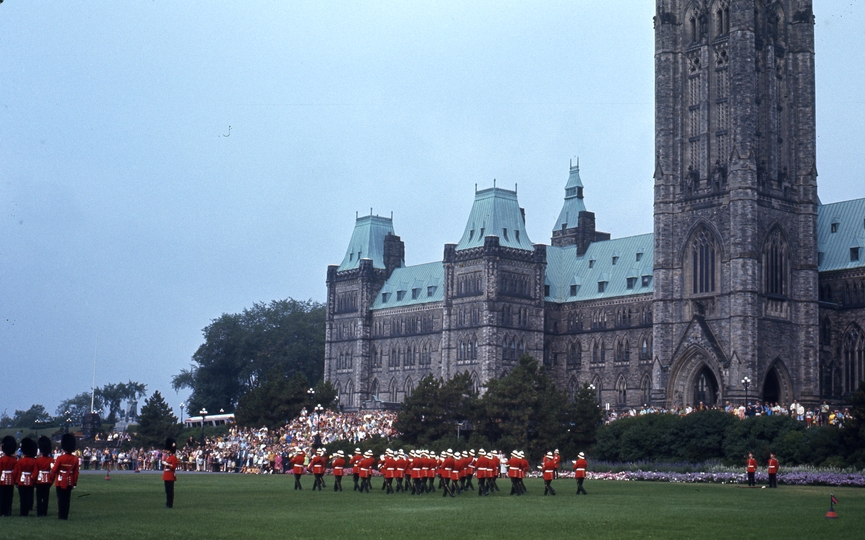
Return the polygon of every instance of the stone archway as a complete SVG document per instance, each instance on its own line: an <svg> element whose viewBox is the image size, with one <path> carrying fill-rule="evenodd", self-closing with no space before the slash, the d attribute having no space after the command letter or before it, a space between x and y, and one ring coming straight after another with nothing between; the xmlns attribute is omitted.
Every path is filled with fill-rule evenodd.
<svg viewBox="0 0 865 540"><path fill-rule="evenodd" d="M708 406L723 402L723 381L720 371L714 358L699 346L694 346L687 349L673 364L667 390L667 406L689 406L696 407L701 401Z"/></svg>
<svg viewBox="0 0 865 540"><path fill-rule="evenodd" d="M767 402L772 404L777 403L787 405L794 399L791 379L784 363L779 357L773 361L764 375L761 395L762 401Z"/></svg>

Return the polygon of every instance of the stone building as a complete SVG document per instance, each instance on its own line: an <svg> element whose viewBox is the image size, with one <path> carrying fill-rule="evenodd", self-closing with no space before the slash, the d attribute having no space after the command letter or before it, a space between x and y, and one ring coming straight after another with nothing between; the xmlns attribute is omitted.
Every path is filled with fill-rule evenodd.
<svg viewBox="0 0 865 540"><path fill-rule="evenodd" d="M478 190L460 242L444 246L443 261L415 266L404 265L404 247L389 217L359 216L342 264L328 267L325 377L339 387L341 403L352 408L372 399L399 402L430 372L443 379L468 370L480 391L487 380L504 375L523 352L538 358L571 395L581 383L592 382L601 401L617 408L648 403L678 405L744 400L747 396L773 402L844 400L865 376L865 199L822 205L817 196L814 61L814 21L810 0L658 0L655 19L656 125L654 233L617 239L595 229L595 215L587 210L578 164L570 167L563 203L548 246L529 241L516 191L495 187Z"/></svg>

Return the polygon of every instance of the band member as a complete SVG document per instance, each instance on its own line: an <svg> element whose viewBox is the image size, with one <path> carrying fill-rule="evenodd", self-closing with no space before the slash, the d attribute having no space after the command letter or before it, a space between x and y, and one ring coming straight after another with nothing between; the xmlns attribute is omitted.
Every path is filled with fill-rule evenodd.
<svg viewBox="0 0 865 540"><path fill-rule="evenodd" d="M354 454L350 459L349 463L352 467L352 471L354 486L353 491L359 491L359 474L360 470L359 463L363 458L360 448L356 448Z"/></svg>
<svg viewBox="0 0 865 540"><path fill-rule="evenodd" d="M360 488L361 492L365 491L369 493L371 485L371 472L375 462L372 451L368 450L363 454L363 458L359 461L360 472L359 470L361 483Z"/></svg>
<svg viewBox="0 0 865 540"><path fill-rule="evenodd" d="M490 470L488 473L488 490L498 492L501 490L497 485L497 479L500 475L501 461L500 453L496 450L490 451Z"/></svg>
<svg viewBox="0 0 865 540"><path fill-rule="evenodd" d="M396 492L404 492L403 481L407 466L407 460L404 452L401 448L396 455L394 476L397 481Z"/></svg>
<svg viewBox="0 0 865 540"><path fill-rule="evenodd" d="M779 468L779 463L774 453L770 453L770 458L768 462L768 470L769 488L777 488L777 475Z"/></svg>
<svg viewBox="0 0 865 540"><path fill-rule="evenodd" d="M523 494L528 493L527 488L524 483L524 480L528 473L529 469L529 463L527 459L525 459L525 454L523 451L519 451L518 455L519 457L519 468L520 468L518 476L519 484L521 490Z"/></svg>
<svg viewBox="0 0 865 540"><path fill-rule="evenodd" d="M553 495L557 494L551 484L551 483L555 476L555 472L557 464L552 452L547 452L543 460L541 468L545 485L544 495L546 496L548 492Z"/></svg>
<svg viewBox="0 0 865 540"><path fill-rule="evenodd" d="M558 479L558 474L561 461L561 456L558 449L555 449L553 454L553 458L555 462L555 466L554 477L556 479Z"/></svg>
<svg viewBox="0 0 865 540"><path fill-rule="evenodd" d="M442 477L444 481L444 490L443 497L449 494L454 497L454 490L456 486L451 487L450 482L452 477L452 473L455 466L455 458L452 450L448 449L444 454L445 456L442 465Z"/></svg>
<svg viewBox="0 0 865 540"><path fill-rule="evenodd" d="M55 460L51 473L51 477L54 482L56 490L58 502L58 517L62 520L67 520L69 514L71 498L71 493L77 484L79 472L79 460L74 454L76 447L76 440L73 434L67 433L61 437L61 447L64 453Z"/></svg>
<svg viewBox="0 0 865 540"><path fill-rule="evenodd" d="M25 518L33 508L34 490L35 483L38 473L36 461L37 443L32 439L28 437L23 439L20 446L23 457L16 462L13 476L18 489L20 505L20 515Z"/></svg>
<svg viewBox="0 0 865 540"><path fill-rule="evenodd" d="M52 454L51 442L49 438L45 436L41 436L38 440L38 447L40 455L36 458L37 468L37 475L35 484L36 506L36 513L37 517L43 517L47 515L50 492L51 480L50 476L54 460Z"/></svg>
<svg viewBox="0 0 865 540"><path fill-rule="evenodd" d="M294 455L291 459L290 462L292 466L295 479L294 490L302 490L301 477L304 471L304 464L306 456L302 448L298 447Z"/></svg>
<svg viewBox="0 0 865 540"><path fill-rule="evenodd" d="M577 483L577 495L582 494L588 494L582 485L586 477L587 463L584 452L579 452L577 461L574 461L574 466L575 476Z"/></svg>
<svg viewBox="0 0 865 540"><path fill-rule="evenodd" d="M165 451L163 454L161 462L163 469L162 478L164 482L166 497L166 508L173 508L174 492L174 486L176 479L175 471L177 467L178 463L176 455L176 443L175 439L169 437L166 441L165 446Z"/></svg>
<svg viewBox="0 0 865 540"><path fill-rule="evenodd" d="M393 451L387 448L382 470L385 480L386 494L394 494L395 492L393 486L393 480L395 476L396 466L396 460Z"/></svg>
<svg viewBox="0 0 865 540"><path fill-rule="evenodd" d="M422 457L422 472L424 488L427 493L432 493L436 491L435 484L435 479L438 462L434 453L434 452L424 450Z"/></svg>
<svg viewBox="0 0 865 540"><path fill-rule="evenodd" d="M478 480L478 496L488 496L489 494L486 483L488 472L490 465L490 461L486 454L485 450L482 447L478 452L478 456L475 462L476 472L476 476Z"/></svg>
<svg viewBox="0 0 865 540"><path fill-rule="evenodd" d="M387 487L387 479L385 473L385 465L386 455L381 453L378 460L375 465L375 468L381 473L382 479L382 485L381 490L385 491Z"/></svg>
<svg viewBox="0 0 865 540"><path fill-rule="evenodd" d="M749 452L748 457L746 464L747 468L748 486L752 487L756 486L755 475L757 468L757 462L752 453Z"/></svg>
<svg viewBox="0 0 865 540"><path fill-rule="evenodd" d="M14 471L17 460L15 454L18 446L15 437L8 435L2 439L2 451L3 455L0 459L0 516L11 516L14 494Z"/></svg>
<svg viewBox="0 0 865 540"><path fill-rule="evenodd" d="M512 484L510 495L521 495L522 493L518 483L520 466L519 453L517 450L513 450L510 457L507 462L508 472L507 474Z"/></svg>
<svg viewBox="0 0 865 540"><path fill-rule="evenodd" d="M312 490L322 490L323 478L326 466L326 460L323 455L324 451L321 447L316 452L315 456L313 456L309 464L308 471L310 469L315 478Z"/></svg>
<svg viewBox="0 0 865 540"><path fill-rule="evenodd" d="M343 451L339 450L336 454L332 462L332 468L334 479L334 491L342 491L341 481L344 474L344 469L346 462Z"/></svg>

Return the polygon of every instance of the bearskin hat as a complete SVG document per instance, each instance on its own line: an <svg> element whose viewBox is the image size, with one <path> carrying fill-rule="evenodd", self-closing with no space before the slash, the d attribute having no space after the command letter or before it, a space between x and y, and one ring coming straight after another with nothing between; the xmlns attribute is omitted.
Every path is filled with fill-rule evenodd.
<svg viewBox="0 0 865 540"><path fill-rule="evenodd" d="M27 457L34 458L36 457L37 450L37 446L36 442L31 438L27 437L22 440L20 445L22 453Z"/></svg>
<svg viewBox="0 0 865 540"><path fill-rule="evenodd" d="M166 440L165 446L165 450L166 450L172 453L176 451L177 447L177 446L176 442L174 438L168 437Z"/></svg>
<svg viewBox="0 0 865 540"><path fill-rule="evenodd" d="M70 433L67 433L62 436L61 441L61 448L67 453L71 453L75 451L76 447L76 439L74 435Z"/></svg>
<svg viewBox="0 0 865 540"><path fill-rule="evenodd" d="M14 436L8 435L3 438L2 443L2 449L3 453L9 456L14 455L17 449L17 442Z"/></svg>
<svg viewBox="0 0 865 540"><path fill-rule="evenodd" d="M38 447L39 451L42 455L46 457L50 456L52 452L52 448L51 441L48 437L43 435L39 437L38 442Z"/></svg>

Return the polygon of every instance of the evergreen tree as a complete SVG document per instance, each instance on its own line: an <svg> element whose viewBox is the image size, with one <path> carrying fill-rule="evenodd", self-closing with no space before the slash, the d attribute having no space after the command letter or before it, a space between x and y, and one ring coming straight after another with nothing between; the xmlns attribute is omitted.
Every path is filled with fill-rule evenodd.
<svg viewBox="0 0 865 540"><path fill-rule="evenodd" d="M473 392L471 376L468 372L464 372L445 382L437 379L431 374L421 379L411 395L405 399L394 427L403 434L402 440L409 444L431 446L438 441L442 441L456 437L457 423L472 419L477 402L477 397Z"/></svg>
<svg viewBox="0 0 865 540"><path fill-rule="evenodd" d="M158 391L154 391L153 395L146 400L140 412L136 441L139 445L161 447L167 437L175 437L179 434L181 426L178 424L178 420L167 403Z"/></svg>
<svg viewBox="0 0 865 540"><path fill-rule="evenodd" d="M282 427L291 419L297 416L306 405L310 411L315 404L310 402L307 394L308 382L305 376L300 373L296 373L291 377L287 377L279 367L274 367L260 383L246 392L240 399L235 414L237 425L256 428L266 426L271 429Z"/></svg>
<svg viewBox="0 0 865 540"><path fill-rule="evenodd" d="M574 401L568 405L565 412L567 428L562 450L569 455L574 455L581 451L586 451L595 444L598 429L602 424L604 414L597 399L597 395L588 383L584 383L577 391Z"/></svg>

